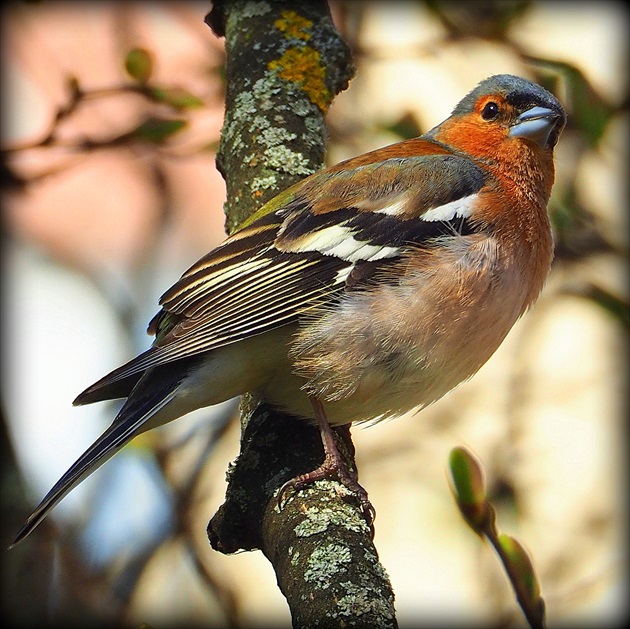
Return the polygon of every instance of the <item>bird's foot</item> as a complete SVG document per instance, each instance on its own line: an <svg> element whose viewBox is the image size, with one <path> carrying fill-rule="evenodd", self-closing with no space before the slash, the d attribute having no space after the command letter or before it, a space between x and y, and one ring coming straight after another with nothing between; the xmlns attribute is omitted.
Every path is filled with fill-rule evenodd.
<svg viewBox="0 0 630 629"><path fill-rule="evenodd" d="M321 465L310 472L299 475L285 482L280 489L278 495L278 507L282 508L286 492L292 490L297 491L319 480L335 478L351 492L357 496L363 515L373 533L373 524L376 514L375 510L369 499L367 492L359 483L357 474L347 466L338 449L332 431L326 419L320 402L315 399L311 399L315 408L325 453L325 458Z"/></svg>
<svg viewBox="0 0 630 629"><path fill-rule="evenodd" d="M289 490L298 491L319 480L335 478L357 497L364 517L368 525L372 530L376 512L370 501L366 490L360 485L355 474L351 472L343 461L327 455L323 463L313 471L299 475L285 482L280 489L277 497L278 507L282 508L286 494Z"/></svg>

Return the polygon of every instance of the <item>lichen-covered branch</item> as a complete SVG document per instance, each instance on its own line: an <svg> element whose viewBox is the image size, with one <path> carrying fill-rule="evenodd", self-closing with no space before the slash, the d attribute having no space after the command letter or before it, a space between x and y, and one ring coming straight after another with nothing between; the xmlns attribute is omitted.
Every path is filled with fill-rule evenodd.
<svg viewBox="0 0 630 629"><path fill-rule="evenodd" d="M290 185L321 168L324 162L325 142L324 116L334 96L346 88L353 72L349 50L334 27L325 2L221 0L215 3L207 19L216 34L225 36L226 54L226 111L217 163L226 180L227 190L226 216L229 234L256 209Z"/></svg>
<svg viewBox="0 0 630 629"><path fill-rule="evenodd" d="M243 432L239 457L229 474L229 485L225 502L209 523L208 536L214 549L227 553L243 549L261 549L274 568L279 586L287 600L295 627L396 627L393 592L387 575L379 562L371 531L356 501L341 484L335 481L320 481L292 496L279 509L275 492L287 478L314 468L323 460L323 453L317 429L309 423L271 411L262 404L256 409ZM354 451L348 434L339 433L338 444L347 462L353 461Z"/></svg>
<svg viewBox="0 0 630 629"><path fill-rule="evenodd" d="M323 461L323 449L317 429L308 422L273 411L253 395L244 404L240 454L230 470L226 499L207 527L211 546L224 553L261 548L274 567L279 585L288 602L295 627L395 627L393 593L374 546L371 531L355 498L337 481L321 481L288 496L281 509L277 503L277 491L287 479L316 468ZM322 166L325 149L324 116L334 96L345 89L353 73L350 53L332 23L326 2L223 0L215 3L207 21L217 35L226 37L226 115L217 162L227 184L227 229L231 232L267 200ZM354 450L348 429L337 432L341 452L351 468L354 464Z"/></svg>

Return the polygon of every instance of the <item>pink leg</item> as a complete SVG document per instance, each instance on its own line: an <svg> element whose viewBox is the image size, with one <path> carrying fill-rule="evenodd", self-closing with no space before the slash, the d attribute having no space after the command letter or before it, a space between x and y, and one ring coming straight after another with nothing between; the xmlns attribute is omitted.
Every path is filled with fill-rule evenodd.
<svg viewBox="0 0 630 629"><path fill-rule="evenodd" d="M370 527L375 517L375 511L368 497L366 490L359 484L356 474L350 471L341 456L337 447L332 430L326 417L322 403L318 398L309 397L315 411L315 415L322 440L325 456L323 463L313 471L297 476L284 483L278 494L278 504L280 505L285 494L288 489L298 490L318 480L329 478L336 478L346 487L358 496L362 510Z"/></svg>

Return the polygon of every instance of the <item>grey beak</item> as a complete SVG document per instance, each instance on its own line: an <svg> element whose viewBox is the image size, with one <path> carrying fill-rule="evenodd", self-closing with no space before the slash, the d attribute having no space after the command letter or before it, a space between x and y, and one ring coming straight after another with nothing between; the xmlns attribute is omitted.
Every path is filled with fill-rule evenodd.
<svg viewBox="0 0 630 629"><path fill-rule="evenodd" d="M518 118L515 124L511 128L509 132L509 137L516 137L525 138L536 142L541 146L547 146L551 132L555 129L558 120L562 117L560 113L552 109L536 106L522 113Z"/></svg>

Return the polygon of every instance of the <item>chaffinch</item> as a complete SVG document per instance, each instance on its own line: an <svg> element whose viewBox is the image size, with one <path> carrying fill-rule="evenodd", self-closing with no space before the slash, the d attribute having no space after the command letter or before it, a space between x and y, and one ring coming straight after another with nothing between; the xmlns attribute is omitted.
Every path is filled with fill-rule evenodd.
<svg viewBox="0 0 630 629"><path fill-rule="evenodd" d="M355 490L363 490L341 465L329 428L360 421L378 420L427 406L476 373L498 347L516 321L538 298L553 257L552 235L546 208L554 179L553 151L567 118L559 101L543 88L517 76L497 75L484 80L456 106L450 117L424 135L358 156L309 176L264 205L242 228L187 270L161 298L161 309L148 326L155 339L150 348L86 389L75 399L75 405L127 397L110 427L59 480L29 518L15 542L25 539L59 500L135 436L201 407L215 404L249 391L258 391L266 402L290 415L316 421L321 431L326 457L320 469L288 482L282 490L334 473Z"/></svg>

